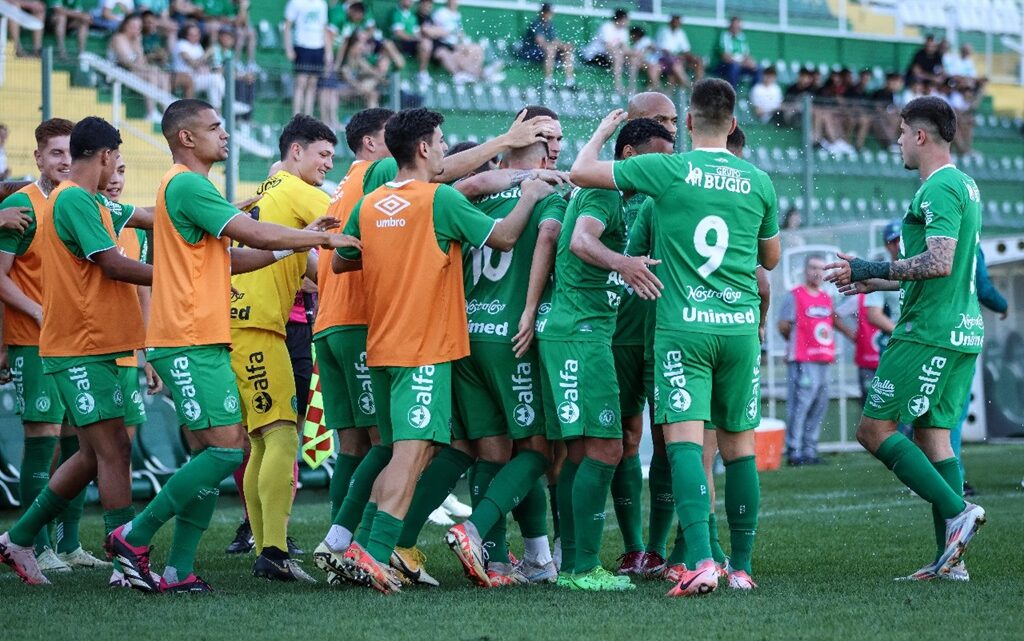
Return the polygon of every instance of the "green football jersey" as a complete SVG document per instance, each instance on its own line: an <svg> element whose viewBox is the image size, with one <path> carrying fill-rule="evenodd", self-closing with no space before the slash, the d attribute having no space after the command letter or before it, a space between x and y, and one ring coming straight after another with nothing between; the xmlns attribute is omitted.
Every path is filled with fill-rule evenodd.
<svg viewBox="0 0 1024 641"><path fill-rule="evenodd" d="M654 242L662 263L654 269L665 288L657 302L657 329L684 330L722 335L757 334L759 321L759 299L755 271L758 260L758 241L771 238L778 234L776 192L767 174L723 149L699 149L683 154L647 154L614 163L614 179L619 189L647 194L653 198Z"/></svg>
<svg viewBox="0 0 1024 641"><path fill-rule="evenodd" d="M629 229L628 240L626 254L630 256L648 256L653 259L657 259L656 251L653 245L653 218L654 200L647 196L642 203ZM656 301L643 301L645 311L643 329L643 335L644 345L653 346L656 321ZM656 270L657 266L651 268Z"/></svg>
<svg viewBox="0 0 1024 641"><path fill-rule="evenodd" d="M624 290L618 313L615 332L613 338L613 344L624 346L644 344L644 327L648 308L653 305L653 301L645 300L636 295L632 287L624 284ZM636 194L625 202L624 215L628 238L627 245L632 242L631 237L633 227L641 208L650 198L642 194Z"/></svg>
<svg viewBox="0 0 1024 641"><path fill-rule="evenodd" d="M618 274L585 262L571 251L570 246L575 224L580 217L585 216L598 220L605 225L599 240L610 250L621 253L625 250L627 238L624 214L624 203L620 191L578 188L572 192L557 245L554 288L546 318L537 322L537 334L540 339L605 342L610 343L615 330L617 312L623 291L623 282Z"/></svg>
<svg viewBox="0 0 1024 641"><path fill-rule="evenodd" d="M464 276L469 335L471 341L480 341L510 343L517 330L525 306L534 249L538 238L538 227L546 220L562 221L566 208L565 200L556 194L551 194L536 204L525 229L512 250L503 252L487 247L476 247L464 252ZM516 187L482 198L473 204L494 220L502 220L514 209L520 198L520 187Z"/></svg>
<svg viewBox="0 0 1024 641"><path fill-rule="evenodd" d="M973 179L952 165L947 165L932 173L917 191L903 220L900 250L901 259L918 255L927 250L926 238L939 237L952 238L958 240L950 276L934 279L901 282L901 315L892 337L968 353L978 353L982 350L984 327L977 294L975 277L981 226L980 192Z"/></svg>

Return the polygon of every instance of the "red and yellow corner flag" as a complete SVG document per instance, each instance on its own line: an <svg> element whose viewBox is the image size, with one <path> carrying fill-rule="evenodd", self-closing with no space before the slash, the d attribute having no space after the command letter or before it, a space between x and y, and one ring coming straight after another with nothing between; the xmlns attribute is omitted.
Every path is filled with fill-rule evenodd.
<svg viewBox="0 0 1024 641"><path fill-rule="evenodd" d="M313 350L314 366L310 386L307 410L303 429L302 446L301 450L303 459L309 467L315 469L325 462L335 452L334 431L327 429L324 420L323 400L315 348L314 345Z"/></svg>

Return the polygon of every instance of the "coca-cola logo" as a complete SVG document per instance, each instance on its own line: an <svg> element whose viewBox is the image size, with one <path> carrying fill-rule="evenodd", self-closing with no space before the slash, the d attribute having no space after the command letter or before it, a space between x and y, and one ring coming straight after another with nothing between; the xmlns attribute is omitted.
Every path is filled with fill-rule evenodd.
<svg viewBox="0 0 1024 641"><path fill-rule="evenodd" d="M474 300L467 301L467 314L473 314L480 312L492 315L498 314L504 310L506 306L505 304L496 299L491 301L478 301L474 299Z"/></svg>
<svg viewBox="0 0 1024 641"><path fill-rule="evenodd" d="M713 298L717 298L722 300L728 304L732 304L736 302L741 298L742 294L729 286L720 291L710 289L702 285L696 287L690 286L686 287L688 300L701 303Z"/></svg>

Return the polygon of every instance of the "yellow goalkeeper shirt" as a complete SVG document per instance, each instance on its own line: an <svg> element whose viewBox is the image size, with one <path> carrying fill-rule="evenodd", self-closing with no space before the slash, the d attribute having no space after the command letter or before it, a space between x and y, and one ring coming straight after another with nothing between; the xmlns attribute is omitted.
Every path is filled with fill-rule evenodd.
<svg viewBox="0 0 1024 641"><path fill-rule="evenodd" d="M232 276L231 325L231 329L250 328L264 329L285 336L287 322L306 269L307 252L298 252L263 268L252 272ZM246 210L255 220L301 229L326 212L330 197L322 190L305 182L300 178L282 169L262 183L257 192L263 197Z"/></svg>

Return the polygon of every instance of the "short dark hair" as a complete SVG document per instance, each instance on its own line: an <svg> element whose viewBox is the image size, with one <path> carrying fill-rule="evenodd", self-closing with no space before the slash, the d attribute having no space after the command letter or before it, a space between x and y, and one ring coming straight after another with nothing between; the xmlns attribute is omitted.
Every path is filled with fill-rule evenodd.
<svg viewBox="0 0 1024 641"><path fill-rule="evenodd" d="M613 17L613 21L617 21L628 17L628 13L626 9L622 8L619 8L614 10Z"/></svg>
<svg viewBox="0 0 1024 641"><path fill-rule="evenodd" d="M525 111L524 121L527 121L537 117L548 117L554 120L559 120L558 114L550 108L539 105L528 105L517 112L516 117L518 118L519 114Z"/></svg>
<svg viewBox="0 0 1024 641"><path fill-rule="evenodd" d="M348 5L347 9L350 11L362 10L365 13L366 8L363 2L357 2L353 2Z"/></svg>
<svg viewBox="0 0 1024 641"><path fill-rule="evenodd" d="M775 66L771 65L770 65L763 71L763 75L767 75L769 74L774 75L778 75L778 72Z"/></svg>
<svg viewBox="0 0 1024 641"><path fill-rule="evenodd" d="M936 131L944 141L950 142L954 139L957 129L956 113L948 103L936 96L927 96L911 100L901 111L901 118L911 126L916 127L926 124Z"/></svg>
<svg viewBox="0 0 1024 641"><path fill-rule="evenodd" d="M727 139L726 147L730 152L737 151L741 153L746 144L746 135L738 124L729 135Z"/></svg>
<svg viewBox="0 0 1024 641"><path fill-rule="evenodd" d="M627 122L617 136L615 144L615 159L621 158L626 146L638 147L648 143L653 139L660 138L674 145L674 139L669 131L655 120L647 118L639 118Z"/></svg>
<svg viewBox="0 0 1024 641"><path fill-rule="evenodd" d="M170 104L164 112L161 122L161 131L165 138L169 140L175 138L180 131L186 128L190 121L201 111L214 108L210 103L197 99L180 99Z"/></svg>
<svg viewBox="0 0 1024 641"><path fill-rule="evenodd" d="M281 160L285 158L292 144L297 143L304 148L313 142L326 141L333 145L337 145L337 137L329 127L321 121L309 115L303 114L296 114L286 125L279 138L279 148Z"/></svg>
<svg viewBox="0 0 1024 641"><path fill-rule="evenodd" d="M541 4L539 9L539 13L542 14L548 13L552 11L552 5L546 2Z"/></svg>
<svg viewBox="0 0 1024 641"><path fill-rule="evenodd" d="M119 148L122 142L118 130L105 120L94 116L89 116L76 123L70 134L70 154L73 161L93 156L102 151L108 149L114 150Z"/></svg>
<svg viewBox="0 0 1024 641"><path fill-rule="evenodd" d="M454 145L447 151L446 156L450 156L479 146L479 143L471 141L463 141ZM498 158L494 157L473 170L474 175L475 174L491 170L490 163L497 163Z"/></svg>
<svg viewBox="0 0 1024 641"><path fill-rule="evenodd" d="M385 143L395 159L399 167L409 166L415 157L417 147L420 142L430 140L433 133L444 121L443 115L425 108L417 108L398 112L389 118L385 126Z"/></svg>
<svg viewBox="0 0 1024 641"><path fill-rule="evenodd" d="M358 153L362 148L362 141L365 136L372 135L384 128L387 121L395 112L386 108L369 108L360 111L353 115L345 127L346 143L353 153Z"/></svg>
<svg viewBox="0 0 1024 641"><path fill-rule="evenodd" d="M734 89L727 81L716 78L704 78L693 85L690 103L690 112L696 122L695 128L704 128L723 129L729 126L733 118L736 101L736 94Z"/></svg>
<svg viewBox="0 0 1024 641"><path fill-rule="evenodd" d="M51 118L40 123L36 128L34 132L36 142L38 148L43 148L51 139L62 136L69 136L74 129L75 123L69 120L61 118Z"/></svg>

